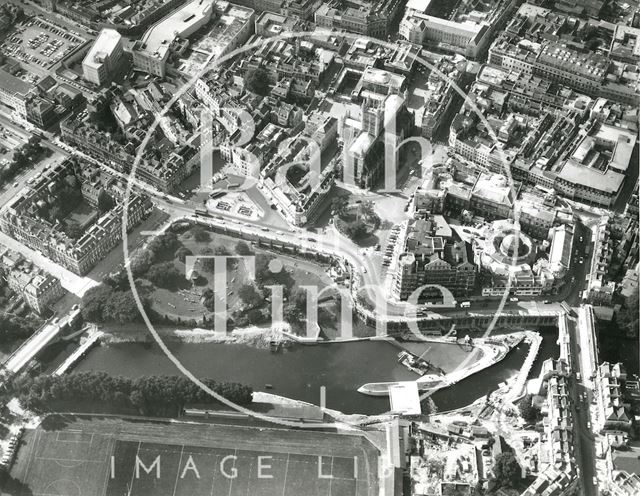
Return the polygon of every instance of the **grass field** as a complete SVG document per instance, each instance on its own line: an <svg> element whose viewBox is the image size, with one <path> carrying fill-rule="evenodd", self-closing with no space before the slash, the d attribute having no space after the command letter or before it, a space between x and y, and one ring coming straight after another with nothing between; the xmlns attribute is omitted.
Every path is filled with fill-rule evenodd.
<svg viewBox="0 0 640 496"><path fill-rule="evenodd" d="M78 418L66 416L57 427L27 431L10 475L14 488L6 487L3 493L18 496L122 496L196 496L201 495L250 496L355 496L377 494L378 451L363 436L234 426L215 424L182 424L123 420L111 417Z"/></svg>

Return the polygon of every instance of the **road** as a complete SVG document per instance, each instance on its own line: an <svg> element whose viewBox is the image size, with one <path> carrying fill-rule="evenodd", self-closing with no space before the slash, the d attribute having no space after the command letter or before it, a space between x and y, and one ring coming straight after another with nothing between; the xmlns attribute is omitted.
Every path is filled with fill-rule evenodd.
<svg viewBox="0 0 640 496"><path fill-rule="evenodd" d="M599 492L592 482L596 473L595 462L596 458L594 437L591 431L591 421L589 411L589 401L583 402L581 397L584 392L589 396L591 389L585 386L584 382L591 374L591 366L585 367L583 353L585 349L582 336L585 330L580 328L575 318L568 319L571 352L573 359L572 375L570 381L570 393L572 401L572 412L574 420L574 441L576 461L580 471L579 475L582 488L581 494L588 496L596 496Z"/></svg>

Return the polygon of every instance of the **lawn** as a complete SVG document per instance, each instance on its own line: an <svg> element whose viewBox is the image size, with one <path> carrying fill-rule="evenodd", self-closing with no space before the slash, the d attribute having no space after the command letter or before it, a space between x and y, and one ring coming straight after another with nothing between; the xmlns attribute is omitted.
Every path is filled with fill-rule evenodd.
<svg viewBox="0 0 640 496"><path fill-rule="evenodd" d="M189 257L199 257L194 262L192 258L193 267L198 276L195 280L183 283L175 287L163 288L156 287L151 295L152 308L159 314L175 319L180 318L183 322L195 319L200 325L203 316L210 322L215 314L204 306L202 295L208 290L214 290L214 274L204 262L205 259L198 256L207 251L215 252L217 249L224 248L231 254L235 253L239 239L210 233L210 240L197 240L193 230L187 230L178 236L179 242L193 254ZM289 256L278 255L255 247L250 248L257 255L275 256L277 261L281 263L283 269L288 271L294 281L294 287L305 286L316 286L319 291L331 284L332 280L327 276L325 267L310 261ZM250 260L240 259L235 263L229 263L227 270L227 289L226 298L227 308L232 311L242 307L243 303L238 294L240 288L252 281ZM179 273L187 276L187 268L185 263L174 258L172 254L162 253L159 258L163 261L172 260ZM265 306L270 303L265 299Z"/></svg>

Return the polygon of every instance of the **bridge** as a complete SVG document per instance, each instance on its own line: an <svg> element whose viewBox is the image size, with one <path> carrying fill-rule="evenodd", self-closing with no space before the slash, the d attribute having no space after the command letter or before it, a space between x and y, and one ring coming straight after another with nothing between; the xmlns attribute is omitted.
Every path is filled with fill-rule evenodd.
<svg viewBox="0 0 640 496"><path fill-rule="evenodd" d="M56 321L51 321L46 323L28 339L5 360L3 367L5 374L13 375L19 372L49 344L56 339L62 329L66 324L70 324L80 313L79 309L70 312Z"/></svg>

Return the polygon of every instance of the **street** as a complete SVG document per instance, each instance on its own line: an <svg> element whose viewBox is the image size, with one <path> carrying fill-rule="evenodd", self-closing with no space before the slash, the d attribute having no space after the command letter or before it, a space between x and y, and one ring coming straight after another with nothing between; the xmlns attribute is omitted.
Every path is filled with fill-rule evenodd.
<svg viewBox="0 0 640 496"><path fill-rule="evenodd" d="M598 494L598 488L594 486L593 479L596 473L595 464L596 459L594 437L591 431L592 426L589 411L589 402L581 401L581 395L586 392L589 399L590 389L584 386L585 377L591 376L591 371L584 368L582 355L583 347L580 343L580 335L584 333L579 329L578 322L573 318L568 319L571 352L573 365L572 374L570 381L570 393L572 401L572 413L574 420L574 442L577 466L579 467L579 475L582 488L582 494L586 496L594 496Z"/></svg>

